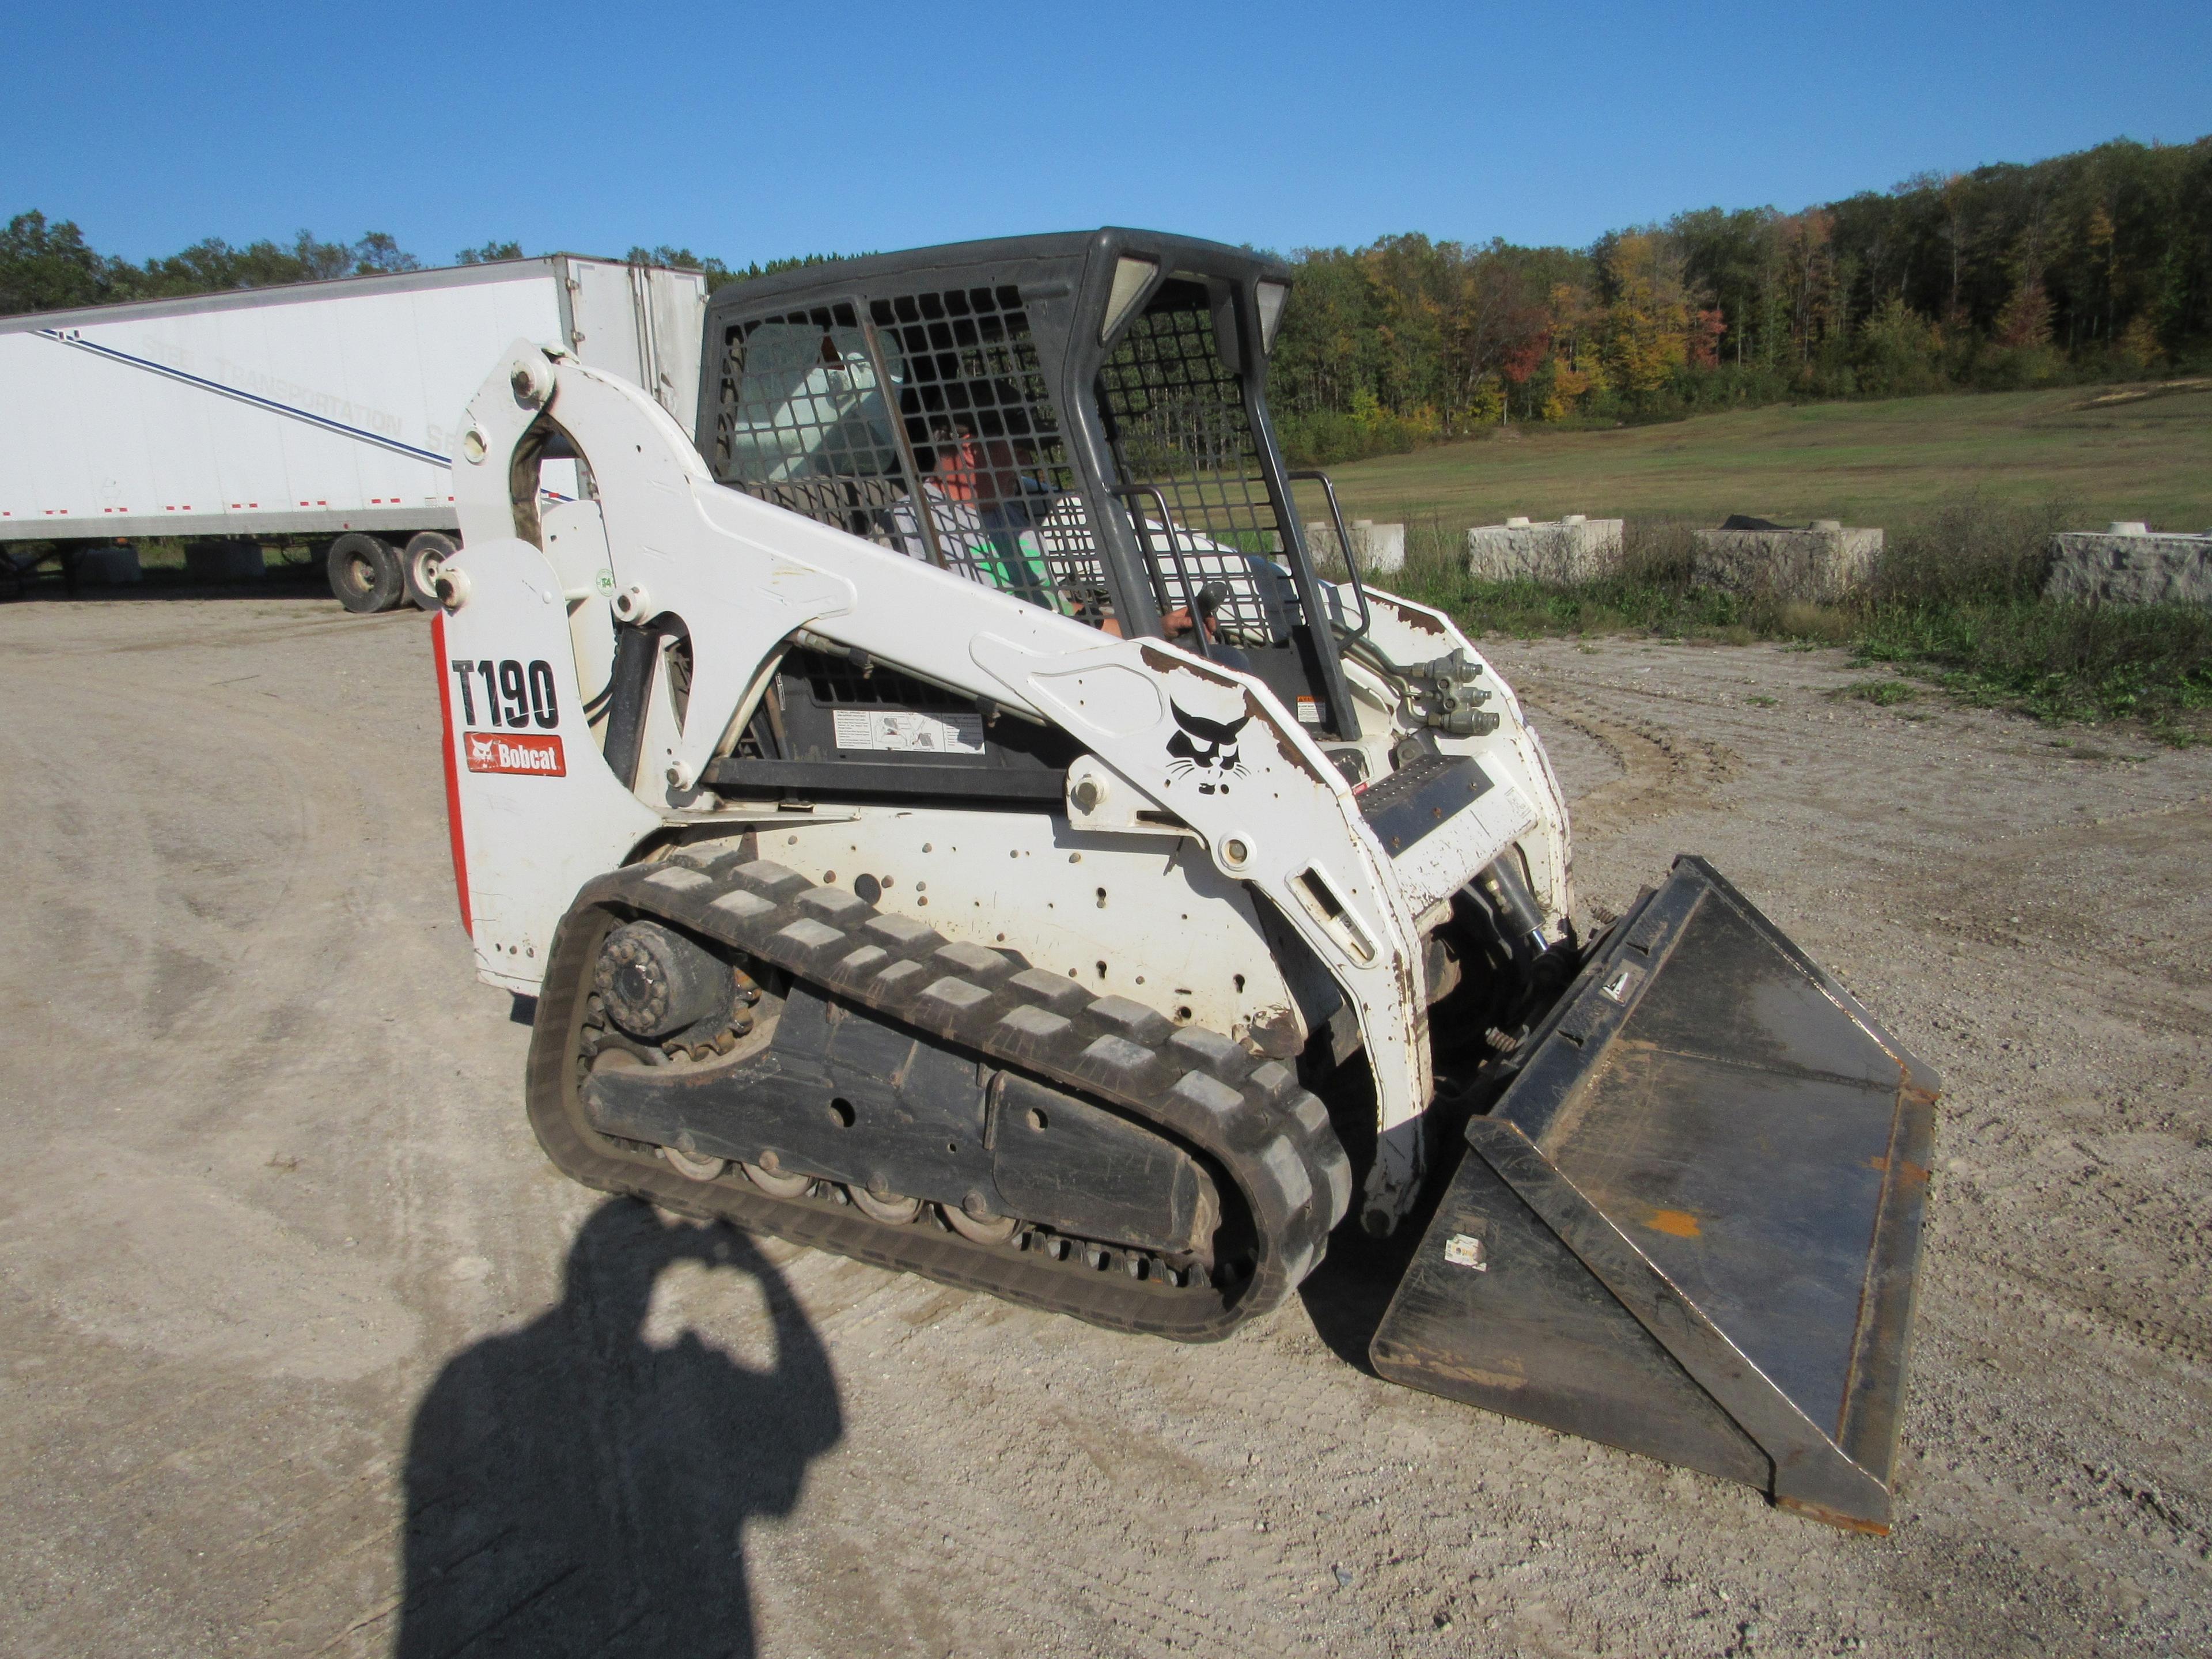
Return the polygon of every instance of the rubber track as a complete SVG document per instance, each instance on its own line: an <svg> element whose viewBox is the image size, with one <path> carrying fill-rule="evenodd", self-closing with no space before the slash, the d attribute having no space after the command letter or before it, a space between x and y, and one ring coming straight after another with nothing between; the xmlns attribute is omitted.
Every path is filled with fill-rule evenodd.
<svg viewBox="0 0 2212 1659"><path fill-rule="evenodd" d="M678 1212L712 1218L1115 1328L1186 1340L1214 1340L1281 1302L1322 1259L1328 1234L1350 1206L1352 1173L1322 1105L1282 1062L1260 1060L1224 1034L1173 1024L1155 1010L1023 965L1006 952L945 939L924 923L877 909L848 890L816 884L794 870L735 853L712 860L696 850L603 875L584 887L552 944L532 1040L527 1085L531 1120L547 1153L565 1173L593 1188L633 1194ZM850 1210L771 1197L734 1171L711 1184L690 1182L657 1160L622 1155L584 1124L574 1065L592 961L609 927L641 914L675 923L903 1024L1046 1081L1108 1102L1204 1151L1238 1188L1258 1235L1254 1273L1231 1289L1171 1289L1045 1263L1006 1246L981 1245L925 1224L879 1224Z"/></svg>

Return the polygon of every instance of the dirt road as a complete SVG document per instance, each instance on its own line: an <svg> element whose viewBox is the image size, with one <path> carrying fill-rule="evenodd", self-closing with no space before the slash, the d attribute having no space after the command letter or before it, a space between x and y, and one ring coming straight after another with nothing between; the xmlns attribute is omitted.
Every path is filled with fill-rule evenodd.
<svg viewBox="0 0 2212 1659"><path fill-rule="evenodd" d="M1702 850L1942 1071L1947 1085L1896 1534L1856 1540L1772 1510L1747 1491L1379 1383L1325 1341L1345 1270L1231 1342L1196 1350L1120 1337L842 1261L671 1226L556 1178L519 1109L525 1030L471 975L447 861L426 622L345 617L326 601L22 604L0 608L0 813L9 866L0 889L0 1650L19 1655L527 1652L550 1631L611 1652L769 1654L2045 1654L2212 1652L2212 1087L2211 757L1922 702L1881 709L1824 695L1855 678L1834 654L1643 645L1500 647L1576 798L1582 904L1617 909L1679 849ZM420 1612L467 1528L543 1581L483 1630L435 1629ZM549 1515L591 1519L564 1543Z"/></svg>

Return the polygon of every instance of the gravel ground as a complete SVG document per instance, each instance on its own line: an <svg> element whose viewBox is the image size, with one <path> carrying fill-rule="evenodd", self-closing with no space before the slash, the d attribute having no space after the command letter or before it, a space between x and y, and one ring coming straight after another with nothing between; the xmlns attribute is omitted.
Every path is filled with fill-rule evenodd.
<svg viewBox="0 0 2212 1659"><path fill-rule="evenodd" d="M1835 653L1637 644L1499 646L1575 799L1582 905L1617 911L1680 849L1703 851L1942 1072L1946 1085L1895 1533L1861 1540L1772 1510L1748 1491L1380 1383L1324 1340L1372 1291L1340 1252L1313 1291L1224 1345L1193 1349L1115 1336L848 1262L674 1225L566 1184L545 1165L519 1106L526 1030L471 974L449 885L426 622L267 599L24 604L0 608L0 816L14 876L0 890L0 1647L15 1655L500 1652L508 1629L428 1631L403 1620L408 1573L441 1569L437 1459L511 1481L521 1522L574 1504L586 1572L549 1556L543 1595L608 1652L847 1654L2064 1654L2212 1652L2212 1467L2202 1427L2212 1376L2208 827L2212 757L1920 702L1885 709L1829 696L1855 677Z"/></svg>

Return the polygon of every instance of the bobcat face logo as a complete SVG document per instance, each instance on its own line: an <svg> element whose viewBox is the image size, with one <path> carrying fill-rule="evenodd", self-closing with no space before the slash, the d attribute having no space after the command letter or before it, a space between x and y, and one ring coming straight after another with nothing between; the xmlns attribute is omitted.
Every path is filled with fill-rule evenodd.
<svg viewBox="0 0 2212 1659"><path fill-rule="evenodd" d="M1229 778L1246 772L1239 757L1239 734L1252 716L1248 714L1230 721L1218 721L1192 714L1171 701L1170 704L1179 729L1168 741L1170 781L1186 776L1197 776L1199 793L1208 795L1229 793Z"/></svg>

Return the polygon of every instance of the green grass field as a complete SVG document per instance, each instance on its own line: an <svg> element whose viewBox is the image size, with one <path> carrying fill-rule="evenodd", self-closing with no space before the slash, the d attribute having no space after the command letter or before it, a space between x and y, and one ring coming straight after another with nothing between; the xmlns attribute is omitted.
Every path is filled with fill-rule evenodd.
<svg viewBox="0 0 2212 1659"><path fill-rule="evenodd" d="M2160 528L2198 531L2212 526L2212 379L2154 384L1771 407L1650 426L1576 432L1514 428L1488 438L1349 465L1333 473L1347 515L1388 520L1439 520L1454 530L1520 514L1541 520L1568 514L1717 523L1733 512L1788 521L1833 517L1855 525L1895 527L1972 494L2009 506L2058 507L2081 526L2141 518ZM1301 508L1310 517L1321 509L1319 492L1301 490Z"/></svg>
<svg viewBox="0 0 2212 1659"><path fill-rule="evenodd" d="M2011 708L2048 720L2133 720L2172 743L2212 740L2212 610L2195 605L2095 607L2042 599L2044 549L2051 529L2130 519L2187 532L2212 527L2212 379L2148 385L1770 408L1640 428L1578 432L1531 430L1348 465L1334 475L1347 514L1407 524L1407 567L1383 585L1448 610L1474 634L1629 634L1742 641L1760 638L1846 646L1863 666L1890 666L1967 702ZM1828 517L1887 531L1887 548L1869 587L1836 606L1777 604L1699 586L1692 580L1690 526L1716 524L1733 512L1794 522ZM1521 513L1541 520L1576 511L1628 520L1625 562L1615 574L1571 587L1473 580L1464 569L1464 527ZM1916 695L1906 681L1877 679L1859 695L1882 705ZM1310 520L1322 509L1317 491L1301 505Z"/></svg>

